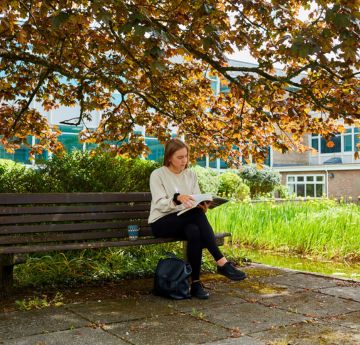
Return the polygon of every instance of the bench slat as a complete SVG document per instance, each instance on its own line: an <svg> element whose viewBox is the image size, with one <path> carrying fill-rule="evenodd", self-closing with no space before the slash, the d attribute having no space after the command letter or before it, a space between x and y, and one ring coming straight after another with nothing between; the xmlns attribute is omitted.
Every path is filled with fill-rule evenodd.
<svg viewBox="0 0 360 345"><path fill-rule="evenodd" d="M179 239L175 239L169 238L170 239L160 238L151 238L147 239L139 239L135 241L126 240L118 241L104 241L98 242L76 243L65 244L43 245L22 246L10 247L0 247L0 254L7 254L11 253L16 254L27 253L42 252L55 251L74 250L83 249L102 248L111 247L134 246L161 243L179 241Z"/></svg>
<svg viewBox="0 0 360 345"><path fill-rule="evenodd" d="M118 241L110 241L79 243L44 245L21 246L5 247L0 247L0 254L16 254L29 253L40 252L57 251L72 250L83 249L100 248L111 247L134 246L143 245L164 243L171 242L176 242L180 241L179 239L169 238L140 238L135 241L126 240ZM223 233L221 234L216 234L217 240L222 241L224 237L229 236L229 233Z"/></svg>
<svg viewBox="0 0 360 345"><path fill-rule="evenodd" d="M33 233L44 232L52 232L81 231L107 229L113 229L126 228L130 224L136 224L140 226L140 227L149 225L146 218L142 220L137 220L133 221L131 220L119 222L98 222L68 223L48 224L26 225L14 225L0 226L0 235L17 234Z"/></svg>
<svg viewBox="0 0 360 345"><path fill-rule="evenodd" d="M0 207L0 215L30 214L44 214L65 213L69 213L104 212L127 211L146 211L150 209L149 203L142 203L140 204L136 203L134 204L121 204L123 205L113 204L108 205L106 204L99 204L101 205L90 204L78 206L59 205L57 206L42 206L4 207Z"/></svg>
<svg viewBox="0 0 360 345"><path fill-rule="evenodd" d="M98 203L121 202L151 202L151 192L133 192L129 193L107 192L105 193L25 193L21 194L15 193L0 193L0 205L33 204L62 203Z"/></svg>
<svg viewBox="0 0 360 345"><path fill-rule="evenodd" d="M79 233L51 234L50 235L46 233L41 235L42 236L36 235L27 236L22 235L18 236L4 236L0 237L0 245L19 244L46 243L50 242L65 241L85 241L95 239L123 238L127 238L128 234L127 229L121 230L114 230L98 232L83 232ZM143 227L139 233L139 237L152 236L151 227Z"/></svg>
<svg viewBox="0 0 360 345"><path fill-rule="evenodd" d="M48 222L77 221L101 220L112 219L141 219L148 218L149 214L149 211L142 211L136 212L118 212L100 213L82 213L78 214L74 213L68 214L56 214L26 215L6 216L0 217L0 224L18 224L25 223Z"/></svg>

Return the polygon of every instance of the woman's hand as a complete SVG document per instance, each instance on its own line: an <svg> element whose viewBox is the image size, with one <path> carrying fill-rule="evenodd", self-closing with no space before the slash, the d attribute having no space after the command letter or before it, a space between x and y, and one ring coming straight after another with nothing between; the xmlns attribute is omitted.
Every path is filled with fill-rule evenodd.
<svg viewBox="0 0 360 345"><path fill-rule="evenodd" d="M177 196L177 200L183 204L185 208L189 208L193 207L195 199L190 195L185 195L181 194Z"/></svg>
<svg viewBox="0 0 360 345"><path fill-rule="evenodd" d="M205 202L200 203L197 207L201 208L204 212L205 214L209 208L209 207L211 203L212 202L208 202L204 201Z"/></svg>

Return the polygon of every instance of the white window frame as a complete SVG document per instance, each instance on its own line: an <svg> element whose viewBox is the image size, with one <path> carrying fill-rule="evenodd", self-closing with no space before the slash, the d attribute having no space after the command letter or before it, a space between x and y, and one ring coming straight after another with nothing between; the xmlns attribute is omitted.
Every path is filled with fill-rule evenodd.
<svg viewBox="0 0 360 345"><path fill-rule="evenodd" d="M313 195L311 196L307 196L306 193L306 185L314 185L314 191L316 194L316 185L322 184L320 185L324 186L322 188L322 195L326 195L326 178L325 174L288 174L286 178L286 185L290 193L290 186L295 186L295 193L297 197L298 195L298 190L297 186L300 184L304 184L304 196L301 197L310 197L315 198L317 197ZM307 177L313 177L313 181L307 181ZM301 181L298 181L298 177L301 177L305 180ZM317 177L322 177L322 181L317 181ZM290 178L294 178L294 181L290 181L289 182Z"/></svg>

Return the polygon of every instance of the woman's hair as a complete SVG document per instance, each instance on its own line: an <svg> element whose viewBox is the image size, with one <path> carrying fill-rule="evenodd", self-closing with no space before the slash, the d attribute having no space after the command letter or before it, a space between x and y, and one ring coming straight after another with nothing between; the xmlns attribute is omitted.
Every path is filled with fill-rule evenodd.
<svg viewBox="0 0 360 345"><path fill-rule="evenodd" d="M168 141L165 146L164 160L163 165L168 167L170 164L170 160L174 153L179 150L183 148L186 148L188 155L189 153L189 148L182 140L175 138ZM188 163L186 166L187 169L188 165Z"/></svg>

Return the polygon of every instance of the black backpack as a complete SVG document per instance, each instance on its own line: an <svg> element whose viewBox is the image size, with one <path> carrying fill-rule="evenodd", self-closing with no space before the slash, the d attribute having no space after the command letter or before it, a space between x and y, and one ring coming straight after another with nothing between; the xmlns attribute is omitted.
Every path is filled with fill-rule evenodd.
<svg viewBox="0 0 360 345"><path fill-rule="evenodd" d="M167 254L167 258L161 259L159 261L156 268L154 282L154 294L165 297L178 300L191 298L190 291L190 287L189 278L191 274L192 270L191 265L178 258L174 254Z"/></svg>

